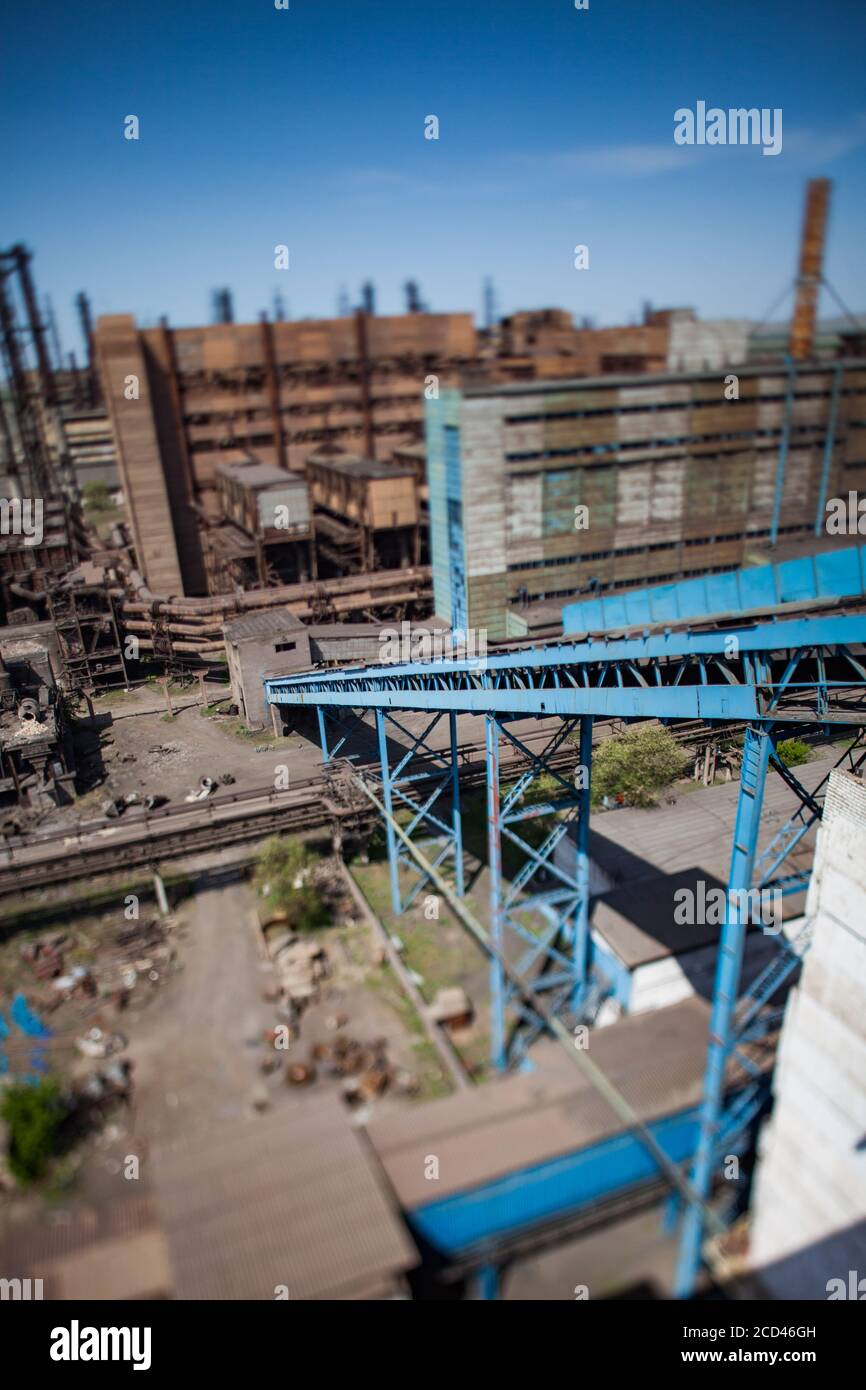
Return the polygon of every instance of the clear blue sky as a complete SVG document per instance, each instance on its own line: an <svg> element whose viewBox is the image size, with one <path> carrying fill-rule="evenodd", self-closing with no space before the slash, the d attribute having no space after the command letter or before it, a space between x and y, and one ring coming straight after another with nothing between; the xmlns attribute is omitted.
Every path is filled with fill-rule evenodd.
<svg viewBox="0 0 866 1390"><path fill-rule="evenodd" d="M265 0L41 0L6 8L3 27L0 115L3 134L4 245L22 239L34 249L38 286L54 300L66 346L79 347L72 298L86 287L97 312L133 312L143 322L167 313L175 326L209 320L211 289L230 285L239 319L253 319L280 288L293 317L332 315L341 282L356 303L362 279L374 279L380 313L401 309L403 280L414 275L433 310L480 310L482 277L493 275L501 311L554 304L610 324L637 316L642 302L695 305L703 315L761 316L794 273L804 181L817 174L835 180L826 272L852 310L866 310L863 265L866 212L866 2L855 0L594 0L583 13L569 0L292 0L288 12ZM783 108L783 150L776 158L755 147L681 148L673 143L673 112L702 100L710 105ZM290 246L290 271L272 269L276 243ZM573 269L574 244L590 247L590 271ZM123 118L140 116L141 141L123 139ZM424 117L440 120L440 140L424 140Z"/></svg>

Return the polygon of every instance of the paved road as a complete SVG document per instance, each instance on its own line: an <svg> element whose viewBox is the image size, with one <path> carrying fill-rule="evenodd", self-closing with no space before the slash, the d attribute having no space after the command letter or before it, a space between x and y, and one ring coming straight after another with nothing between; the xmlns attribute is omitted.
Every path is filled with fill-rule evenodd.
<svg viewBox="0 0 866 1390"><path fill-rule="evenodd" d="M189 928L182 949L183 968L137 1027L130 1054L135 1066L138 1128L154 1143L167 1143L178 1137L192 1137L229 1121L244 1122L251 1114L251 1095L260 1080L258 1064L263 1054L261 1047L246 1045L274 1024L272 1007L261 999L261 989L269 977L263 969L250 920L253 899L251 891L242 883L198 893L189 906Z"/></svg>

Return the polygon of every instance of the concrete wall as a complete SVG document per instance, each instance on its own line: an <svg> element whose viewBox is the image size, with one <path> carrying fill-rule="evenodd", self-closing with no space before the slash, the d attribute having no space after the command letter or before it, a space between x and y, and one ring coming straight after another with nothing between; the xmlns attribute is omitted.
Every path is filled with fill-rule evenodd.
<svg viewBox="0 0 866 1390"><path fill-rule="evenodd" d="M428 403L428 448L432 559L436 612L456 625L487 629L490 639L506 637L508 608L522 601L550 603L591 587L623 589L741 567L755 541L770 535L779 451L788 409L789 382L782 368L738 367L740 396L726 400L722 375L714 371L621 378L611 377L513 387L469 387ZM798 370L790 413L792 431L781 495L780 534L812 537L820 489L833 371L807 365ZM859 428L866 399L866 366L846 362L827 495L844 496L866 476L866 431ZM465 593L466 615L455 615L461 595ZM454 517L460 522L459 548L454 542Z"/></svg>
<svg viewBox="0 0 866 1390"><path fill-rule="evenodd" d="M751 322L745 319L694 320L690 321L676 319L670 323L667 356L667 365L670 370L696 371L747 362Z"/></svg>
<svg viewBox="0 0 866 1390"><path fill-rule="evenodd" d="M289 629L285 634L274 634L232 642L227 639L226 646L233 700L250 728L270 727L270 716L264 696L264 674L287 674L306 669L311 665L310 644L306 630L301 627ZM291 653L277 649L289 642L295 642L295 649Z"/></svg>
<svg viewBox="0 0 866 1390"><path fill-rule="evenodd" d="M752 1211L751 1263L776 1298L823 1299L829 1297L828 1280L866 1279L866 938L866 786L851 774L835 771L831 774L806 908L814 933L799 985L788 1001L774 1083L776 1106L762 1135Z"/></svg>

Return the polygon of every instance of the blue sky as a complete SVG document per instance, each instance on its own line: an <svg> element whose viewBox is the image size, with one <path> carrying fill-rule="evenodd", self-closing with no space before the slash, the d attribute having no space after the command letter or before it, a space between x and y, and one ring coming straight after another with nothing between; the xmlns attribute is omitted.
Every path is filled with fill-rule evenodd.
<svg viewBox="0 0 866 1390"><path fill-rule="evenodd" d="M86 287L96 312L132 312L144 323L166 312L174 325L207 321L214 286L232 286L238 319L253 319L279 288L294 317L332 315L341 283L355 303L364 278L375 281L379 312L400 311L403 281L414 275L431 309L480 311L482 278L493 275L501 311L555 304L605 324L636 318L642 303L695 305L703 315L762 315L794 274L804 182L817 174L835 180L826 267L830 281L852 310L866 310L862 254L866 219L866 5L860 0L590 0L589 11L576 11L572 0L290 0L289 11L276 11L272 0L44 0L6 10L0 65L0 123L3 133L4 245L21 239L33 248L39 290L52 296L66 347L79 347L72 299ZM674 112L701 99L711 106L781 107L783 152L767 158L758 147L687 148L673 144ZM273 247L290 246L290 270L273 270ZM123 118L139 115L141 140L123 139ZM424 118L434 113L440 120L440 140L424 140ZM576 243L590 247L590 270L573 269Z"/></svg>

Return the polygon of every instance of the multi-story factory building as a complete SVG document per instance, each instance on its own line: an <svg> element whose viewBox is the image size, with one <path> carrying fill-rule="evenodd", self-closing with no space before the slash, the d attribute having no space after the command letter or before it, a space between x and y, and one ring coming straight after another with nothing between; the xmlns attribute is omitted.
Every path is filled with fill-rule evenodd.
<svg viewBox="0 0 866 1390"><path fill-rule="evenodd" d="M390 457L395 449L422 438L425 382L449 380L477 356L476 336L471 314L413 314L382 318L360 312L343 319L249 324L222 324L174 330L167 326L139 331L132 316L105 316L97 322L95 345L113 425L122 483L141 568L152 589L164 593L203 594L208 590L201 521L219 518L218 465L246 463L252 454L259 464L302 473L307 456L328 444L372 460Z"/></svg>
<svg viewBox="0 0 866 1390"><path fill-rule="evenodd" d="M721 371L450 388L427 406L428 479L436 614L457 627L486 628L492 640L523 633L508 617L526 603L562 598L599 587L614 588L729 569L743 564L756 543L771 536L807 535L823 528L824 500L866 486L866 361L844 358L835 363L804 364L794 371L778 366L737 366L735 378Z"/></svg>

